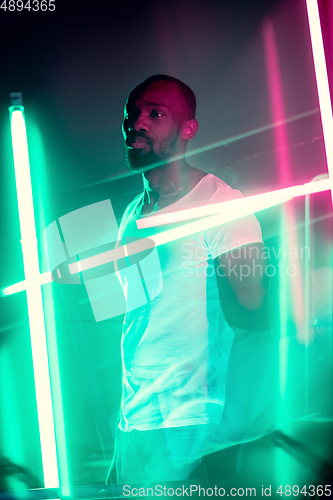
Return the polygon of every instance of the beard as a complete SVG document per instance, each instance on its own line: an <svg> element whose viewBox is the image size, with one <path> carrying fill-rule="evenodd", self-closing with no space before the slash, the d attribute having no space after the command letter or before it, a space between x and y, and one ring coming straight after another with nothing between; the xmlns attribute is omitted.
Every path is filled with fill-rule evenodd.
<svg viewBox="0 0 333 500"><path fill-rule="evenodd" d="M179 135L179 131L178 130L161 143L158 153L154 151L154 141L146 137L148 147L148 151L141 148L131 148L125 147L126 151L126 165L133 171L139 173L144 172L165 164L176 154L176 147Z"/></svg>

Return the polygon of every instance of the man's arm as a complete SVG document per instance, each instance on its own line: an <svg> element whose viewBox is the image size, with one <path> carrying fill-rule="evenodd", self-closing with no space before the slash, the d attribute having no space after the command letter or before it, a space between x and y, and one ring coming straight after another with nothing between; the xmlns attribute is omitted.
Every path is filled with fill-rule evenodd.
<svg viewBox="0 0 333 500"><path fill-rule="evenodd" d="M234 326L239 328L252 330L268 328L267 297L268 280L266 271L267 261L262 242L243 246L221 255L214 260L218 289L222 310L230 326Z"/></svg>

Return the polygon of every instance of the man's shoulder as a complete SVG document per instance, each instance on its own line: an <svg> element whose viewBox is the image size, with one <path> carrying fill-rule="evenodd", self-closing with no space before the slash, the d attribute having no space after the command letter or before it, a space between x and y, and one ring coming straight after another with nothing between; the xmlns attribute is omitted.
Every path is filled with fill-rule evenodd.
<svg viewBox="0 0 333 500"><path fill-rule="evenodd" d="M207 173L203 178L204 181L206 185L210 185L221 189L233 189L219 177L211 173Z"/></svg>
<svg viewBox="0 0 333 500"><path fill-rule="evenodd" d="M138 207L142 201L144 194L145 193L140 193L129 203L125 209L121 219L121 226L122 226L135 216L135 213Z"/></svg>
<svg viewBox="0 0 333 500"><path fill-rule="evenodd" d="M130 211L128 212L135 210L135 209L141 202L144 195L144 192L141 192L128 204L125 210L125 212Z"/></svg>
<svg viewBox="0 0 333 500"><path fill-rule="evenodd" d="M225 200L234 199L242 197L242 195L239 190L234 189L224 181L220 178L213 174L209 173L203 177L199 184L200 189L206 192L210 199L210 203L215 202L215 198L221 201Z"/></svg>

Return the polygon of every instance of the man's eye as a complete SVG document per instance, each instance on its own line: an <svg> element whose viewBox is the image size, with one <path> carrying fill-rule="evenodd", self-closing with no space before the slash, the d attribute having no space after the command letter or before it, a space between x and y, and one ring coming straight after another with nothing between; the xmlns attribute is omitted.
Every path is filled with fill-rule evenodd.
<svg viewBox="0 0 333 500"><path fill-rule="evenodd" d="M155 110L154 110L151 112L151 116L154 118L158 118L163 116L163 113Z"/></svg>

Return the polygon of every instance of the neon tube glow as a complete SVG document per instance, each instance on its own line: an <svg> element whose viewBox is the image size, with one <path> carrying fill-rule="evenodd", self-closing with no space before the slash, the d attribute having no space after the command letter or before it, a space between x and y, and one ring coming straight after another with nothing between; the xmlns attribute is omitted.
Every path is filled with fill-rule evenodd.
<svg viewBox="0 0 333 500"><path fill-rule="evenodd" d="M141 219L137 221L137 225L138 229L158 226L211 215L236 209L239 214L237 218L258 210L247 211L245 207L254 207L259 204L259 210L271 207L274 200L274 205L285 202L293 198L331 189L330 181L326 179L313 183L307 183L303 185L292 186L273 191L250 196L205 206L193 208L166 214L152 216ZM243 206L246 211L242 214Z"/></svg>
<svg viewBox="0 0 333 500"><path fill-rule="evenodd" d="M306 0L311 40L317 87L323 132L326 155L331 184L332 199L333 201L333 144L332 140L333 134L333 119L326 63L322 36L320 20L317 0Z"/></svg>
<svg viewBox="0 0 333 500"><path fill-rule="evenodd" d="M209 217L202 217L200 220L183 225L143 239L134 242L77 262L70 264L69 269L70 273L73 274L87 270L97 266L135 254L163 244L227 222L229 222L253 213L285 202L295 197L307 194L325 191L330 189L330 182L328 178L323 180L304 184L281 189L270 192L243 198L237 201L232 205L233 211L227 211L223 210L223 203L219 204L220 213L216 213L216 205L212 205L212 213L216 214ZM187 218L200 217L201 211L201 207L190 210L190 215L186 209ZM175 212L175 219L180 221L177 212ZM170 218L167 222L175 222L169 213ZM227 201L225 205L232 203Z"/></svg>
<svg viewBox="0 0 333 500"><path fill-rule="evenodd" d="M263 210L272 206L288 201L294 197L312 194L329 190L331 187L330 179L323 179L315 182L307 183L303 185L293 186L270 192L246 197L236 200L232 200L217 204L170 213L164 216L153 216L140 220L139 228L148 227L184 221L190 219L202 217L202 220L164 232L154 238L155 244L158 245L171 240L195 233L195 232L206 228L215 226L257 211ZM152 238L149 240L145 239L92 257L73 264L69 265L70 272L73 274L122 258L126 255L131 255L149 249L149 243L153 243ZM26 281L22 281L2 289L2 296L13 294L26 290ZM50 272L39 275L36 279L42 285L52 281L52 276ZM212 217L206 217L214 214L218 216L212 222ZM233 214L229 214L232 208Z"/></svg>
<svg viewBox="0 0 333 500"><path fill-rule="evenodd" d="M24 280L22 281L17 283L9 286L5 288L1 291L2 296L5 296L17 293L26 290L26 281ZM42 285L51 282L52 282L52 274L49 272L44 272L46 273L42 273L39 277L41 286Z"/></svg>
<svg viewBox="0 0 333 500"><path fill-rule="evenodd" d="M19 105L9 107L16 183L23 257L30 330L37 406L44 479L45 488L59 487L59 483L52 403L50 383L42 297L34 212L27 141L25 124L24 107Z"/></svg>

